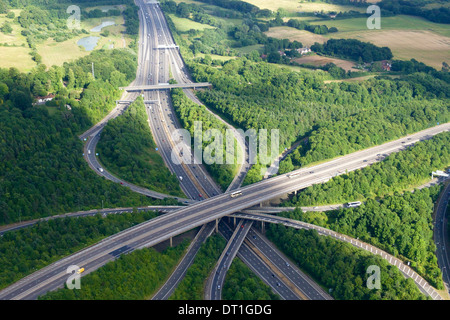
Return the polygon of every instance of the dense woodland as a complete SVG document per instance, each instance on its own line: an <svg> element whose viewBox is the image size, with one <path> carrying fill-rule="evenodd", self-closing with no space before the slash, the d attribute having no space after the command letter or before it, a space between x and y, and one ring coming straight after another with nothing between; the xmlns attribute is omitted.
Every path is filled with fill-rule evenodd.
<svg viewBox="0 0 450 320"><path fill-rule="evenodd" d="M136 206L153 203L151 199L136 194L127 189L98 177L87 165L82 157L83 145L77 136L97 122L110 112L121 95L118 87L125 86L135 78L137 66L137 53L130 49L98 50L87 56L71 62L67 62L61 67L39 65L28 74L24 74L13 68L0 70L0 105L1 139L0 148L3 161L0 165L0 222L2 224L85 209L99 208L103 206ZM61 22L66 15L64 5L56 5L47 11L41 2L30 1L29 5L19 18L22 25L30 27L40 24L49 26L54 22ZM125 20L134 23L135 31L131 25L126 27L130 34L137 34L138 21L136 7L129 5L124 12ZM45 96L50 93L55 95L53 101L41 106L32 105L38 96ZM24 4L12 3L12 7L20 7ZM95 69L95 79L92 73L92 63Z"/></svg>
<svg viewBox="0 0 450 320"><path fill-rule="evenodd" d="M29 74L20 73L14 68L0 70L0 121L2 129L0 133L0 152L3 160L0 165L0 223L7 223L85 209L100 208L103 200L105 206L136 206L151 202L151 200L136 194L113 183L100 178L90 169L82 157L83 145L77 135L105 116L115 105L114 101L120 94L117 85L124 84L132 78L137 65L135 54L127 50L96 51L89 56L60 67L52 67L46 72L44 66L37 67ZM56 98L45 106L32 106L36 96L45 95L49 92L54 93ZM97 72L95 81L90 72L91 62L95 62Z"/></svg>
<svg viewBox="0 0 450 320"><path fill-rule="evenodd" d="M450 164L450 151L449 147L450 137L450 133L446 132L433 137L431 140L419 142L406 150L391 154L384 160L367 167L338 176L323 184L319 184L306 188L295 196L288 204L297 205L314 205L319 204L342 203L359 200L379 198L397 192L401 192L412 188L429 181L432 171L441 170L447 168Z"/></svg>
<svg viewBox="0 0 450 320"><path fill-rule="evenodd" d="M94 273L84 276L81 280L81 290L72 290L65 288L49 292L38 299L43 300L145 300L150 298L164 283L171 273L173 269L182 257L185 250L188 245L188 240L175 247L170 247L160 253L153 248L144 248L119 257L116 261L108 263L99 269Z"/></svg>
<svg viewBox="0 0 450 320"><path fill-rule="evenodd" d="M377 4L383 10L389 11L395 14L402 14L419 16L434 22L439 23L450 23L450 8L443 6L432 8L425 8L425 4L437 2L435 1L413 0L383 0Z"/></svg>
<svg viewBox="0 0 450 320"><path fill-rule="evenodd" d="M181 126L190 132L192 143L192 150L194 150L194 136L200 132L195 133L194 122L201 122L203 137L202 143L203 157L203 162L208 171L218 184L225 190L232 181L239 167L237 163L230 165L226 164L227 155L226 144L226 133L227 127L210 113L204 107L193 102L185 95L181 89L171 89L171 97L176 114L181 121ZM208 140L205 133L211 129L218 130L222 136L223 144L220 146L220 138L216 141L214 136ZM220 155L215 153L215 150L222 150L222 164L214 158ZM236 159L238 152L236 146L233 151Z"/></svg>
<svg viewBox="0 0 450 320"><path fill-rule="evenodd" d="M317 161L331 158L382 143L436 124L449 121L450 116L447 99L445 94L450 86L447 81L434 78L428 82L429 75L418 73L394 80L390 79L372 79L358 83L345 82L323 84L325 76L321 73L304 71L296 72L263 62L254 62L244 58L229 61L220 69L198 63L190 63L190 69L195 79L200 82L212 82L214 89L197 93L204 103L211 109L228 118L235 126L245 129L280 129L280 148L289 147L296 141L308 138L289 158L291 162L283 164L283 172Z"/></svg>
<svg viewBox="0 0 450 320"><path fill-rule="evenodd" d="M284 213L283 216L319 225L353 237L369 243L396 256L405 261L411 262L411 266L437 289L443 289L442 275L437 263L437 259L435 254L436 246L433 240L433 208L441 189L440 185L402 194L396 193L379 200L370 199L359 207L355 208L345 208L338 210L319 213L302 213L300 209L292 213Z"/></svg>
<svg viewBox="0 0 450 320"><path fill-rule="evenodd" d="M338 300L421 300L426 298L419 290L412 279L405 279L399 270L380 257L356 248L349 244L327 237L319 236L315 230L297 230L280 225L271 224L267 231L268 238L272 241L303 270L309 274L312 278L324 287L331 290L331 295ZM380 270L381 289L368 289L367 284L368 275L367 268L372 265L378 266Z"/></svg>
<svg viewBox="0 0 450 320"><path fill-rule="evenodd" d="M301 140L301 146L280 165L282 172L372 146L449 120L450 79L448 73L432 70L416 61L394 61L393 70L401 73L397 79L377 78L358 83L323 83L332 76L345 77L337 72L294 71L261 61L259 52L253 51L245 57L223 63L204 58L188 62L195 81L212 83L215 89L197 92L208 107L242 129L281 129L280 151ZM77 136L107 114L120 96L119 88L134 79L137 65L136 40L129 50L96 51L88 56L58 67L39 66L26 75L14 69L0 69L0 183L0 224L90 208L151 204L150 200L99 177L89 169L82 157L82 143ZM419 144L410 150L389 157L384 161L369 168L337 177L326 184L309 188L290 201L295 205L369 199L365 205L348 211L342 210L314 217L316 223L365 239L411 261L414 267L438 288L442 285L432 242L431 210L437 189L402 195L393 194L424 180L432 170L449 166L448 133ZM297 231L280 226L269 226L268 237L338 299L425 299L411 280L404 279L398 270L381 259L329 238L319 237L314 231ZM0 241L0 264L4 265L1 287L60 257L152 216L135 217L123 215L111 220L96 217L91 221L62 219L40 224L36 227L6 234ZM273 14L242 1L230 0L201 0L222 8L214 12L219 16L244 19L241 26L229 26L194 6L166 1L161 5L171 7L171 13L220 28L201 32L189 31L191 43L181 48L189 57L199 53L237 56L236 48L261 44L269 62L286 63L276 51L302 47L301 43L269 38L263 34L269 27L284 24L280 14L270 21L262 22L258 17L274 18ZM146 298L167 276L182 252L179 246L162 254L147 249L124 257L86 278L87 291L60 290L45 297L52 299L139 299ZM127 178L139 181L143 174L158 178L159 183L140 181L153 189L160 187L164 177L148 161L150 155L136 153L143 145L153 149L151 135L144 131L142 107L140 102L105 128L101 159L114 172L126 172ZM0 12L29 5L18 17L38 65L41 59L34 50L37 43L51 37L56 41L62 41L78 34L64 29L67 6L56 0L0 0ZM170 299L202 299L204 281L225 246L223 239L213 235L204 245L185 278ZM339 40L316 48L318 52L369 62L388 58L390 51L354 40ZM207 126L224 129L207 111L193 104L180 91L172 90L172 96L177 113L185 129L192 130L193 121L202 119ZM230 275L228 298L273 298L268 291L250 279L240 266ZM369 290L365 285L367 267L374 264L381 267L382 290ZM127 0L127 9L123 13L128 33L136 38L138 31L137 7ZM222 187L226 187L234 175L235 167L208 166L209 170ZM446 10L408 11L434 21L446 16ZM32 107L35 97L55 93L56 98L45 106ZM247 176L246 184L261 180L258 163ZM406 9L388 8L403 1L383 0L384 9L403 14ZM307 220L311 218L297 211L294 217ZM120 4L124 1L105 1L94 4ZM75 1L87 7L93 4L87 0ZM129 122L135 123L140 131L130 130ZM320 26L309 31L325 34ZM124 275L114 280L110 275L118 272ZM92 62L95 66L95 80L91 73ZM175 179L168 189L176 190ZM250 288L237 287L245 281ZM132 281L125 280L130 274L135 276Z"/></svg>
<svg viewBox="0 0 450 320"><path fill-rule="evenodd" d="M324 54L330 56L336 56L341 58L365 62L366 63L370 63L374 61L389 60L394 56L388 47L378 47L370 43L361 41L354 39L330 39L324 44L316 43L310 47L312 51Z"/></svg>
<svg viewBox="0 0 450 320"><path fill-rule="evenodd" d="M93 244L106 237L155 217L157 213L149 212L128 213L109 215L104 218L99 214L94 216L79 218L60 218L39 222L33 226L19 230L6 232L0 239L0 289L7 286L29 274L81 249Z"/></svg>
<svg viewBox="0 0 450 320"><path fill-rule="evenodd" d="M121 116L109 121L102 132L97 150L99 154L99 158L103 166L122 179L128 182L159 192L179 196L185 196L181 190L176 176L171 173L165 165L163 160L159 153L155 151L156 145L147 122L148 118L142 98L140 96Z"/></svg>

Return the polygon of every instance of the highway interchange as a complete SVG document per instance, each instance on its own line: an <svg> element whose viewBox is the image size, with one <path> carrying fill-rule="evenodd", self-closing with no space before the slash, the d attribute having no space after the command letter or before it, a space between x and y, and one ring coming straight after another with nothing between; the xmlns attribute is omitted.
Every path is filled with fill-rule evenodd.
<svg viewBox="0 0 450 320"><path fill-rule="evenodd" d="M242 196L234 198L230 197L230 191L239 187L249 166L242 166L239 176L225 193L216 185L202 165L174 165L171 159L174 144L170 133L181 127L178 122L171 105L168 91L153 91L144 91L144 100L160 102L146 104L150 128L161 155L171 171L180 178L180 185L189 199L178 199L191 205L176 210L119 233L59 261L32 274L0 292L0 299L34 299L45 292L60 287L68 277L66 270L69 265L75 264L84 267L87 274L115 259L121 254L145 247L151 246L196 227L209 225L199 242L204 241L220 218L239 212L268 200L290 193L317 183L322 183L337 175L364 167L382 159L390 153L400 151L420 140L428 139L441 132L450 130L450 124L443 124L383 145L360 151L307 168L295 171L296 177L289 177L290 174L280 175L240 189ZM239 256L256 272L266 272L265 276L258 275L285 299L331 299L326 293L303 274L303 284L295 288L291 285L301 283L301 272L292 268L286 261L286 257L276 256L269 259L267 252L276 252L252 227L252 221L242 219L233 233L238 236L228 245L217 268L229 267L233 256ZM190 82L178 50L169 47L174 43L158 5L139 3L141 24L138 76L132 85L155 85L168 82L171 72L178 82ZM103 120L79 138L86 139L85 157L91 167L99 174L115 182L152 197L161 199L168 196L132 185L115 177L102 168L94 152L102 129L109 119L119 116L128 106L120 104ZM224 273L216 273L218 277L210 282L211 299L220 299L220 288L223 284ZM232 239L230 225L220 222L220 232L228 239ZM131 101L137 98L139 93L125 92L122 99ZM285 266L277 265L278 274L267 267L275 261L282 261ZM265 253L267 261L265 267L261 263L261 256L257 258L256 251ZM192 91L184 90L191 99L196 99ZM186 269L181 268L179 278ZM161 50L161 45L167 48Z"/></svg>

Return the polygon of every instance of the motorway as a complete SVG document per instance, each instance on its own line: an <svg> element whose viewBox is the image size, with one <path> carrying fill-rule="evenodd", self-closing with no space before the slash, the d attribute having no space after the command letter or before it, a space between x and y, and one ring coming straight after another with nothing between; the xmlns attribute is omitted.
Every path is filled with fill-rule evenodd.
<svg viewBox="0 0 450 320"><path fill-rule="evenodd" d="M253 223L252 221L245 221L240 219L237 226L229 239L225 249L223 251L221 256L220 256L212 273L211 272L212 278L209 282L209 286L207 286L205 290L209 295L208 300L221 300L221 286L223 289L223 285L225 278L226 274L232 262L243 242ZM243 232L239 232L242 228Z"/></svg>
<svg viewBox="0 0 450 320"><path fill-rule="evenodd" d="M324 182L336 175L362 168L382 159L386 155L399 151L421 140L428 139L441 132L450 131L450 122L408 136L382 145L363 150L313 166L294 171L297 175L291 179L288 174L281 175L241 188L242 196L231 198L229 193L221 194L185 207L143 223L112 236L92 246L42 269L8 287L0 292L0 299L12 299L35 298L41 293L61 285L67 279L66 268L73 264L85 267L87 274L114 258L117 250L137 249L154 245L189 230L220 218L243 210L265 201L315 184Z"/></svg>
<svg viewBox="0 0 450 320"><path fill-rule="evenodd" d="M165 36L166 42L162 45L167 48L173 48L166 51L169 53L171 60L171 71L178 83L192 83L182 58L178 50L174 48L174 42L164 17L161 11L158 7L154 7L157 19L161 27L161 35ZM233 127L224 121L220 117L213 113L201 103L191 90L183 89L184 93L194 102L205 107L211 114L224 124L232 131L241 150L241 154L246 155L242 162L239 172L227 189L228 191L234 190L240 187L248 171L252 167L249 163L248 150L248 143L245 142L242 130L237 130ZM221 269L217 277L211 280L215 288L217 285L216 280L223 281L226 273L227 269ZM250 228L240 229L236 229L236 237L243 239L246 237L247 233ZM183 260L192 261L194 252L194 250L198 250L198 244L193 246L193 250L188 252L186 256ZM229 251L228 249L223 252L223 256L225 257L238 250L240 246L240 243L234 245L234 250ZM167 281L171 283L175 281L173 278L186 272L177 268L174 276ZM244 260L250 263L249 267L256 269L251 264L253 260L248 257ZM261 248L254 248L264 252L265 247ZM184 261L180 264L186 266L188 265ZM222 259L219 259L218 264L222 264ZM165 292L164 288L159 292ZM170 289L165 284L166 289ZM277 289L274 285L272 289ZM200 236L200 238L204 238L204 236ZM248 253L244 253L246 256Z"/></svg>
<svg viewBox="0 0 450 320"><path fill-rule="evenodd" d="M38 271L0 292L0 299L34 299L40 294L60 286L68 277L66 270L69 265L76 264L85 268L87 274L108 262L115 259L119 254L144 247L152 246L171 237L225 216L240 211L276 197L307 187L316 183L322 183L337 175L364 167L382 159L386 155L399 151L410 145L444 131L449 131L450 124L443 124L383 145L364 150L307 168L295 171L297 176L290 178L287 173L240 189L242 193L241 197L231 198L228 193L220 194L201 167L194 168L190 166L174 166L170 169L179 176L184 174L199 179L204 173L204 181L201 186L195 184L196 179L183 179L181 183L183 191L192 198L204 199L193 204L124 231ZM166 163L171 163L170 157L171 149L168 131L161 129L164 122L170 126L168 130L176 128L176 120L172 113L172 121L167 121L170 116L169 108L163 112L166 106L170 108L170 100L167 93L153 92L146 92L145 100L161 100L160 109L153 112L148 107L150 127L154 133L162 132L154 135ZM155 48L152 37L148 37L148 49L140 59L142 70L151 70L150 73L138 72L137 83L152 83L156 77L163 81L168 78L169 70L163 67L168 63L169 58L165 51ZM158 30L157 19L147 19L142 15L143 26L150 27L161 37L162 23ZM150 52L151 47L160 53L153 56ZM101 123L93 132L101 131ZM149 13L158 15L159 9ZM205 194L200 196L198 188Z"/></svg>
<svg viewBox="0 0 450 320"><path fill-rule="evenodd" d="M251 248L248 243L244 242L239 248L237 252L237 257L241 259L261 280L272 288L273 292L279 295L283 300L297 300L299 299L295 292L291 290L289 286L285 284L282 278L280 278L276 272L274 273L268 264L263 261L255 252L254 248ZM223 285L222 285L221 289L218 289L218 283L212 283L217 274L214 271L212 274L214 278L211 277L207 280L207 288L205 291L205 300L209 300L213 299L211 295L212 291L214 294L216 299L220 299ZM219 233L229 242L235 231L233 227L222 219L219 225ZM229 263L232 264L232 259L229 257ZM226 256L227 249L223 252ZM219 268L216 270L220 270L220 266ZM222 280L221 284L223 284Z"/></svg>
<svg viewBox="0 0 450 320"><path fill-rule="evenodd" d="M313 229L317 231L319 235L325 236L329 236L337 240L346 242L357 248L365 250L373 254L378 255L392 265L397 267L403 274L407 278L411 278L422 292L435 300L443 300L442 296L418 274L401 260L386 252L364 242L328 229L304 222L287 218L263 214L245 214L237 213L235 215L244 219L256 220L257 221L282 224L288 227L299 229L306 229L308 230Z"/></svg>
<svg viewBox="0 0 450 320"><path fill-rule="evenodd" d="M210 223L203 225L189 246L185 255L176 267L169 278L160 289L156 292L152 298L152 300L167 300L174 291L179 283L184 277L188 269L192 264L197 253L200 249L202 245L206 240L213 232L215 228L215 222L210 222Z"/></svg>
<svg viewBox="0 0 450 320"><path fill-rule="evenodd" d="M177 152L172 152L175 148L175 143L173 133L182 128L178 122L172 107L168 90L144 92L144 96L145 100L157 100L160 102L155 105L147 105L147 111L151 130L159 151L169 169L180 179L180 184L183 190L191 199L200 200L219 194L221 191L211 178L202 164L189 163L183 163L183 155ZM146 5L140 4L147 36L144 39L140 45L149 47L144 55L145 63L141 66L147 75L146 84L165 83L169 82L170 74L170 58L168 52L171 49L158 49L158 45L168 45L172 44L166 34L166 29L161 11L158 5ZM175 158L181 165L175 164L172 158ZM201 184L198 182L201 178Z"/></svg>
<svg viewBox="0 0 450 320"><path fill-rule="evenodd" d="M192 198L200 200L209 196L218 194L220 190L215 185L201 166L186 168L186 165L178 166L173 166L170 157L174 144L170 145L171 139L168 132L180 127L170 105L170 100L167 92L145 92L144 101L152 101L147 107L150 127L157 143L160 148L160 152L169 168L179 177L183 177L181 184L183 191ZM164 45L167 49L171 47L170 40L171 36L161 11L155 5L145 7L140 13L141 26L140 35L139 66L136 79L133 85L153 85L157 83L167 83L169 76L167 50L160 50ZM123 113L126 108L121 102L126 101L133 101L138 94L124 94L117 106L108 116L80 137L83 141L89 139L85 147L85 157L91 168L100 175L110 180L128 187L134 191L156 198L164 198L168 196L141 188L115 177L102 167L97 158L95 151L102 130L107 121ZM248 162L242 166L241 170L229 188L237 187L241 184L249 167ZM177 51L175 53L171 52L172 60L182 64L183 62ZM176 72L178 80L191 82L186 73L182 74ZM183 65L179 66L173 61L174 70L187 71ZM185 93L198 103L199 102L191 91L185 89ZM203 181L199 183L199 175L204 177ZM234 132L237 137L236 130L227 124ZM179 199L186 203L192 203L183 199ZM128 251L133 249L130 247L124 247ZM122 252L120 248L115 254ZM195 256L194 252L187 256ZM243 144L241 139L241 149L243 149ZM152 54L156 50L158 54ZM155 104L155 100L161 102ZM207 187L203 188L206 183Z"/></svg>
<svg viewBox="0 0 450 320"><path fill-rule="evenodd" d="M97 214L104 216L111 214L131 213L135 210L131 206L126 208L114 208L94 209L85 211L81 211L69 213L31 220L21 222L8 225L0 226L0 236L7 232L13 231L32 226L41 221L47 221L53 219L69 217L78 217L93 216ZM255 207L247 209L241 211L244 213L263 213L274 214L286 211L291 211L297 209L294 207ZM156 211L164 213L170 212L184 207L185 206L167 205L153 206L138 207L135 209L139 212L144 211ZM328 205L330 206L301 207L303 212L316 211L320 212L334 210L344 207L343 205Z"/></svg>
<svg viewBox="0 0 450 320"><path fill-rule="evenodd" d="M450 292L450 261L449 256L450 250L448 232L448 217L446 217L446 213L450 197L450 182L447 182L435 207L434 230L433 236L436 246L436 255L438 260L438 264L442 273L442 277L447 291Z"/></svg>
<svg viewBox="0 0 450 320"><path fill-rule="evenodd" d="M158 55L160 63L159 69L159 83L167 83L170 73L174 76L175 80L182 86L187 83L192 84L183 61L179 52L175 47L174 42L162 11L155 5L151 5L146 7L142 7L145 15L149 21L148 29L156 31L158 42L157 40ZM172 165L165 154L169 154L174 148L174 144L168 132L174 132L174 130L181 128L174 113L169 96L165 92L159 91L156 99L159 99L164 106L160 105L159 109L151 106L147 109L152 112L150 119L152 131L157 140L162 140L161 148L161 152L169 168ZM180 281L186 272L200 247L201 242L210 234L209 228L202 228L180 264L172 275L163 287L153 299L159 299L167 296L173 289L176 283ZM203 166L193 165L191 170L189 165L182 165L192 172L189 176L183 176L183 180L190 179L200 189L207 183L209 178ZM248 162L248 156L246 156L243 163L240 168L239 172L226 191L238 188L242 183L247 172L251 167ZM247 150L248 146L239 132L208 109L207 110L215 117L231 129L241 149L241 154L248 154ZM201 191L199 196L203 199L207 198L212 194L213 196L222 193L217 186L215 189L209 188L210 192L206 191ZM185 89L184 93L195 103L203 105L190 90ZM150 100L155 99L155 92L145 92L145 98ZM165 142L169 142L169 148L167 151ZM165 95L161 101L161 94ZM162 121L157 120L160 115ZM152 119L157 122L152 124ZM171 64L167 63L169 58ZM153 76L151 71L149 77ZM163 133L168 133L165 137ZM150 62L153 58L149 57Z"/></svg>
<svg viewBox="0 0 450 320"><path fill-rule="evenodd" d="M275 246L252 227L253 223L251 220L240 219L233 233L231 227L227 222L222 219L220 225L220 231L228 241L227 247L223 252L217 263L207 284L205 292L205 300L220 300L227 270L228 270L235 256L239 256L244 261L248 261L248 259L256 260L259 265L257 268L251 268L265 283L272 287L273 291L279 294L281 298L288 300L331 300L332 298L312 280L290 262ZM252 255L246 254L248 250Z"/></svg>

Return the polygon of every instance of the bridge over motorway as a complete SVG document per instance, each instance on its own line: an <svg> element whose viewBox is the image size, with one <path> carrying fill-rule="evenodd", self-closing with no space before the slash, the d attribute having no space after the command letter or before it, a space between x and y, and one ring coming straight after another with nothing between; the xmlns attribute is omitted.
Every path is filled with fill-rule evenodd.
<svg viewBox="0 0 450 320"><path fill-rule="evenodd" d="M149 85L145 85L126 87L119 88L119 89L124 90L128 92L135 92L159 90L165 90L175 88L190 89L205 88L212 88L212 85L209 83L185 83L181 84L167 84Z"/></svg>
<svg viewBox="0 0 450 320"><path fill-rule="evenodd" d="M247 214L243 213L235 213L234 216L249 220L280 224L297 229L316 230L320 236L329 236L337 240L349 243L355 247L379 256L385 260L390 264L397 267L403 274L407 278L411 278L422 292L430 297L434 300L444 300L437 290L431 286L427 281L401 260L390 254L376 247L369 244L332 230L311 224L305 222L287 218L258 213Z"/></svg>
<svg viewBox="0 0 450 320"><path fill-rule="evenodd" d="M116 100L116 104L130 104L134 102L136 100ZM144 104L155 104L159 103L159 100L144 100Z"/></svg>

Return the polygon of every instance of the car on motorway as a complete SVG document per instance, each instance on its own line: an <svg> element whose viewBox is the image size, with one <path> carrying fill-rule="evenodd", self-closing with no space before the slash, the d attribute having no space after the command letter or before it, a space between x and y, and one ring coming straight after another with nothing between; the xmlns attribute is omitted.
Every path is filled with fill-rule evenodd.
<svg viewBox="0 0 450 320"><path fill-rule="evenodd" d="M80 274L86 270L83 268L81 268L77 270L77 274Z"/></svg>
<svg viewBox="0 0 450 320"><path fill-rule="evenodd" d="M103 172L104 170L100 167L98 168L99 172Z"/></svg>
<svg viewBox="0 0 450 320"><path fill-rule="evenodd" d="M217 289L220 290L221 288L220 284L219 286L218 284Z"/></svg>

